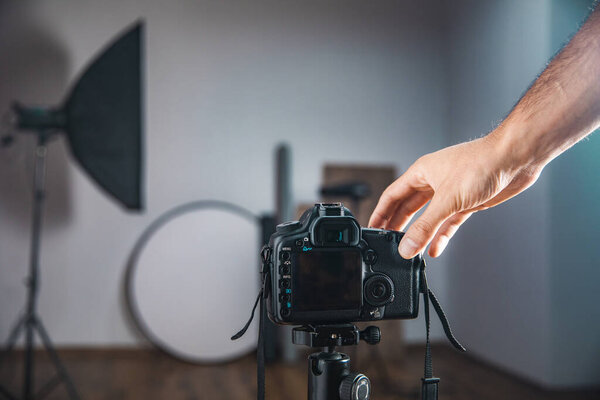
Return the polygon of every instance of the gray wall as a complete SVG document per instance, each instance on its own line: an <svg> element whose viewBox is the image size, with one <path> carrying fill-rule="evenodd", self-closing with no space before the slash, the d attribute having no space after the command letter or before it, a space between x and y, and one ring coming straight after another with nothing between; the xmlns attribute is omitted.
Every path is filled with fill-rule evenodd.
<svg viewBox="0 0 600 400"><path fill-rule="evenodd" d="M126 258L141 230L166 209L191 200L209 198L230 200L257 213L273 209L273 148L279 141L287 141L293 149L293 184L295 201L315 201L324 161L395 164L401 171L423 153L444 146L446 94L440 8L436 2L280 1L54 1L0 2L0 110L6 109L11 99L55 104L85 64L117 32L141 16L147 21L147 213L130 216L101 194L65 154L64 142L51 147L48 223L44 232L40 312L58 345L128 345L138 343L127 322L121 301L121 282ZM31 143L22 138L16 147L0 153L0 337L4 337L25 299L21 282L26 272L28 245L28 202L31 167ZM431 269L432 283L444 298L445 268L437 261ZM423 323L407 323L409 339L422 339ZM47 49L44 62L26 57L40 48ZM22 56L8 57L16 48Z"/></svg>
<svg viewBox="0 0 600 400"><path fill-rule="evenodd" d="M79 2L54 0L0 3L0 111L14 98L29 102L56 103L89 58L118 31L140 16L148 21L147 162L148 209L144 215L127 215L99 192L66 155L65 143L56 143L51 150L49 210L44 238L41 312L55 340L62 345L130 345L140 343L129 327L121 302L121 282L125 260L137 236L150 221L169 208L186 201L203 198L228 199L258 213L273 209L272 148L282 140L292 145L294 199L300 202L315 200L323 161L393 163L402 171L420 155L487 133L501 120L585 12L586 1L553 0L380 2L180 1ZM458 336L475 356L539 383L561 387L599 383L600 321L594 284L600 281L598 262L598 178L600 139L593 137L551 164L534 187L506 204L470 218L441 258L430 263L431 280L446 308ZM23 138L14 148L0 153L0 337L5 335L25 296L21 283L26 270L31 142ZM406 323L409 340L422 340L422 322ZM435 338L442 339L436 322Z"/></svg>
<svg viewBox="0 0 600 400"><path fill-rule="evenodd" d="M549 198L551 215L550 248L551 267L550 296L550 349L552 356L549 378L554 385L569 386L600 383L600 308L598 300L598 284L600 280L600 247L597 242L600 231L600 208L597 203L600 196L600 138L597 132L552 163L547 172L550 176ZM578 23L587 15L591 0L563 1L553 0L551 19L552 28L551 45L554 53L578 27Z"/></svg>
<svg viewBox="0 0 600 400"><path fill-rule="evenodd" d="M598 160L599 138L594 136L553 162L543 173L536 185L511 201L471 218L457 235L448 255L450 312L457 333L474 355L545 386L562 387L600 384L600 312L593 287L600 281L597 240L600 217L596 203L600 189L598 177L600 164ZM476 137L491 130L507 113L549 58L574 31L587 12L590 1L463 1L453 3L449 37L452 49L449 127L453 144Z"/></svg>
<svg viewBox="0 0 600 400"><path fill-rule="evenodd" d="M488 211L474 215L458 233L448 255L450 272L449 287L452 319L457 333L472 353L496 364L538 381L546 376L547 358L548 297L549 285L548 257L549 207L547 196L547 176L544 175L531 189L509 202ZM450 28L453 52L451 59L451 90L449 126L453 143L475 138L490 131L503 118L547 61L550 11L548 3L542 0L530 1L474 1L462 0Z"/></svg>

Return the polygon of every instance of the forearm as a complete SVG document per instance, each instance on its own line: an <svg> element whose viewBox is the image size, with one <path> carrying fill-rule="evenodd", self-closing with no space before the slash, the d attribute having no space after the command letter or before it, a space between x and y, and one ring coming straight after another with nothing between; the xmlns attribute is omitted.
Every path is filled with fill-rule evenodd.
<svg viewBox="0 0 600 400"><path fill-rule="evenodd" d="M488 136L505 153L511 154L509 158L520 166L542 168L554 158L600 126L600 8L597 8L570 42L554 59L517 104L502 124Z"/></svg>

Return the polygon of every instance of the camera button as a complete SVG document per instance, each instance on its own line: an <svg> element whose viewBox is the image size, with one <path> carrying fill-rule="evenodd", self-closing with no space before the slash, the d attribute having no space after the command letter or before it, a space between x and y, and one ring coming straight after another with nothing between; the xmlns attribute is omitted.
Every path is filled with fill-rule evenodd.
<svg viewBox="0 0 600 400"><path fill-rule="evenodd" d="M291 284L289 279L281 279L279 282L280 288L285 289L286 289L290 288Z"/></svg>
<svg viewBox="0 0 600 400"><path fill-rule="evenodd" d="M289 275L291 271L290 265L284 264L285 265L281 265L279 269L280 273L280 274L285 275Z"/></svg>
<svg viewBox="0 0 600 400"><path fill-rule="evenodd" d="M370 249L365 253L364 260L367 265L372 265L376 263L377 261L377 254L374 250Z"/></svg>

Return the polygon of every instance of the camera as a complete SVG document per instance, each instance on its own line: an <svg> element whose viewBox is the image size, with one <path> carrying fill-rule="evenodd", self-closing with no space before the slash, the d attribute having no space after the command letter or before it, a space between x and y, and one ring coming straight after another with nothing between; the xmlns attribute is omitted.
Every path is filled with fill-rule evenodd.
<svg viewBox="0 0 600 400"><path fill-rule="evenodd" d="M264 307L271 321L280 324L303 325L292 329L292 340L294 344L323 347L324 351L311 354L308 361L308 386L309 400L340 399L369 399L370 384L366 375L350 372L350 357L334 350L336 346L357 345L361 339L370 344L377 344L381 337L380 329L373 325L360 332L354 322L388 319L412 319L418 317L419 295L422 294L426 320L425 371L421 391L423 399L437 399L439 378L433 377L430 341L430 303L438 316L449 342L459 351L466 351L452 333L449 323L438 300L428 286L425 271L425 263L420 255L408 260L401 258L397 249L404 233L395 231L362 228L349 210L340 203L318 203L303 213L300 220L280 224L261 251L262 269L262 285L248 321L231 339L236 340L243 336L250 326L257 307L260 302L260 317L257 353L257 375L258 399L264 399L265 340L264 327Z"/></svg>
<svg viewBox="0 0 600 400"><path fill-rule="evenodd" d="M299 221L292 221L278 225L269 242L270 252L267 264L270 271L270 281L265 289L266 303L269 317L274 323L299 325L344 323L390 319L415 319L418 314L421 272L425 265L420 255L408 260L402 258L398 252L398 245L403 235L401 232L366 228L362 228L349 210L340 203L318 203L303 213Z"/></svg>

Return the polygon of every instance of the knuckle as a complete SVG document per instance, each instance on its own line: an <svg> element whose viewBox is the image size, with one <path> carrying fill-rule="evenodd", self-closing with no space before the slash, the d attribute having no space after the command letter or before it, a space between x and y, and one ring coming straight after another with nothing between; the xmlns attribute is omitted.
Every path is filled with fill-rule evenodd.
<svg viewBox="0 0 600 400"><path fill-rule="evenodd" d="M429 222L425 220L421 219L415 221L411 227L412 230L415 235L416 236L421 237L425 237L430 235L433 231L433 225Z"/></svg>
<svg viewBox="0 0 600 400"><path fill-rule="evenodd" d="M379 210L374 210L373 214L374 214L378 217L382 219L388 221L390 217L387 215L383 213Z"/></svg>
<svg viewBox="0 0 600 400"><path fill-rule="evenodd" d="M425 163L429 160L430 156L430 154L425 154L420 157L414 162L413 166L419 166Z"/></svg>
<svg viewBox="0 0 600 400"><path fill-rule="evenodd" d="M437 240L438 244L443 242L446 241L446 242L450 240L452 236L450 232L448 231L444 231L446 232L441 233L438 238Z"/></svg>

